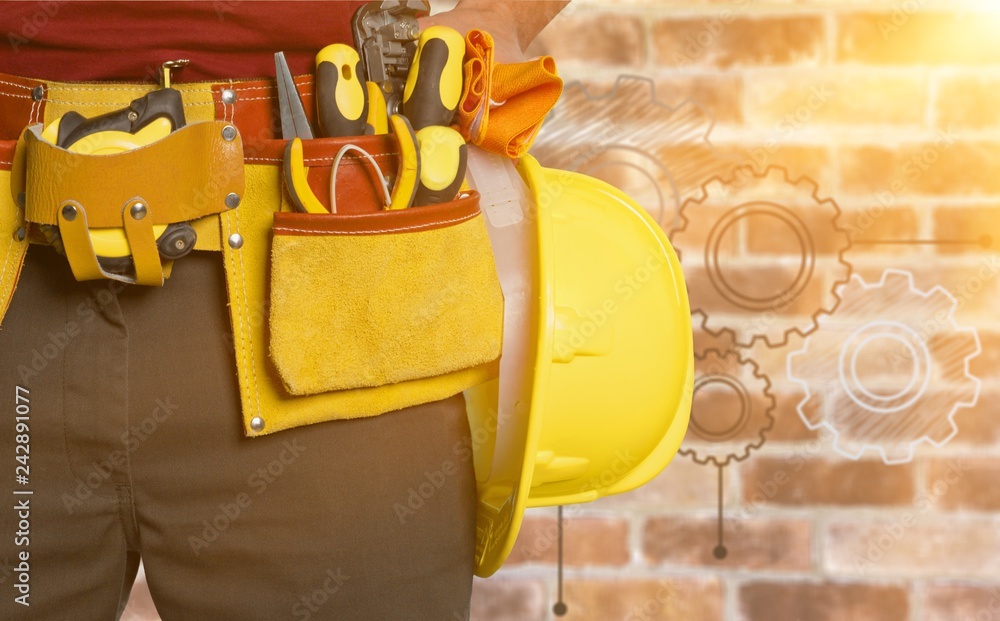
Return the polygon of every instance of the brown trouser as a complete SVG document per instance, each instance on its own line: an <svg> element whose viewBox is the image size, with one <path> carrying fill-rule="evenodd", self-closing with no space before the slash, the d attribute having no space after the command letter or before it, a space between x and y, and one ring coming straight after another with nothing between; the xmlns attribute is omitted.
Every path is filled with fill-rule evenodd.
<svg viewBox="0 0 1000 621"><path fill-rule="evenodd" d="M252 439L243 436L221 254L198 251L176 263L172 277L162 289L99 281L76 283L65 259L48 247L31 246L17 291L0 329L0 391L3 401L0 441L4 501L0 513L0 620L111 620L121 615L141 557L155 604L165 621L317 619L448 621L466 619L472 583L475 512L475 480L469 452L469 430L462 396L369 418L319 423ZM18 455L29 467L27 481L18 481ZM17 443L30 446L27 460Z"/></svg>

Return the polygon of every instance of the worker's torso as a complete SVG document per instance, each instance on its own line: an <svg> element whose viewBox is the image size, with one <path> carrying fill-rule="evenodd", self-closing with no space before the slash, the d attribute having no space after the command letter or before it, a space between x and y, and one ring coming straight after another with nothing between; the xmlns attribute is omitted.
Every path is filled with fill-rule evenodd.
<svg viewBox="0 0 1000 621"><path fill-rule="evenodd" d="M266 2L235 0L180 2L94 2L53 0L48 2L0 2L0 23L7 45L0 46L0 73L69 81L155 81L162 61L186 57L192 63L174 78L179 81L264 77L274 74L274 51L284 50L293 74L311 73L316 50L332 43L351 43L350 17L362 3L351 0L330 0L323 2Z"/></svg>

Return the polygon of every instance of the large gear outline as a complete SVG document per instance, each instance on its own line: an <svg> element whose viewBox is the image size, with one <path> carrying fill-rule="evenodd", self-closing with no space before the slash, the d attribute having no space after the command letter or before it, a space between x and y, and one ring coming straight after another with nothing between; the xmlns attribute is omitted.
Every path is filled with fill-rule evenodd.
<svg viewBox="0 0 1000 621"><path fill-rule="evenodd" d="M618 76L612 90L596 96L580 81L568 82L559 101L544 123L530 152L545 166L590 175L616 185L615 180L604 175L608 168L622 167L644 179L655 191L658 205L650 211L655 220L666 230L675 225L682 203L698 191L703 180L713 176L726 174L738 165L736 157L719 154L708 139L716 121L700 102L689 98L674 106L662 103L656 98L654 82L649 78L627 74ZM673 211L673 217L667 222L667 213Z"/></svg>
<svg viewBox="0 0 1000 621"><path fill-rule="evenodd" d="M751 347L760 339L772 348L785 347L792 332L805 337L816 329L818 316L832 313L839 303L837 288L848 282L853 268L843 257L852 245L850 235L837 224L842 211L833 199L819 197L817 183L804 176L793 180L785 167L771 166L760 172L748 165L736 169L730 177L713 177L702 186L700 196L687 200L680 210L680 225L671 231L670 238L678 250L682 264L688 272L703 270L713 285L691 291L692 316L699 318L703 329L714 337L729 335L738 347ZM727 280L719 261L719 247L728 231L742 219L761 215L779 219L795 234L800 246L802 257L799 271L791 285L784 290L764 298L751 296ZM702 253L686 252L680 248L702 245L688 238L694 236L703 212L699 207L716 200L729 200L738 196L739 204L727 207L725 215L704 227L710 231ZM829 278L830 284L823 288L822 300L807 319L800 321L786 311L803 294L814 276ZM822 219L803 219L796 214L796 209L776 201L776 184L785 188L792 197L826 214ZM747 322L739 329L730 324L725 315L742 315L756 313L760 321ZM821 239L833 240L835 252L822 258L816 251L816 242ZM707 308L725 309L711 313Z"/></svg>
<svg viewBox="0 0 1000 621"><path fill-rule="evenodd" d="M712 384L721 384L736 393L740 400L741 410L734 423L719 431L713 431L698 421L705 416L694 407L692 411L688 432L704 443L694 447L684 446L677 453L689 457L696 463L703 465L714 464L719 467L746 460L752 451L759 449L766 441L766 436L774 426L775 420L773 414L777 402L771 391L771 381L761 370L756 362L733 351L723 353L715 348L695 356L701 367L708 366L712 371L708 373L696 373L693 389L694 394ZM736 453L731 450L731 440L740 434L751 436L752 440L740 446Z"/></svg>
<svg viewBox="0 0 1000 621"><path fill-rule="evenodd" d="M954 418L959 409L977 405L983 382L970 373L970 362L983 351L975 328L959 327L953 316L959 301L939 285L925 292L915 288L912 272L891 269L884 272L879 283L869 284L855 274L841 292L842 305L834 315L821 318L819 329L808 338L801 349L789 355L786 362L788 378L802 387L805 395L797 408L800 417L811 430L826 429L834 435L834 451L852 460L859 460L866 451L876 451L887 465L906 463L913 459L916 447L925 442L939 448L949 442L959 431ZM891 394L876 394L861 383L857 371L857 360L864 347L877 339L894 340L903 346L897 350L913 360L911 378L904 388ZM964 400L952 399L954 391L928 393L931 377L953 377L957 360L963 362L962 385L972 396ZM845 338L840 315L870 316L872 309L879 309L882 319L846 324L852 333ZM930 339L947 329L948 345L933 344ZM824 354L835 350L836 379L831 381L832 356ZM937 354L948 353L949 359L942 362L932 354L929 341ZM815 385L826 374L826 381L817 392ZM910 319L915 309L920 310L919 317ZM845 362L849 359L850 373L845 373ZM898 365L898 358L885 356ZM928 333L927 326L940 328Z"/></svg>

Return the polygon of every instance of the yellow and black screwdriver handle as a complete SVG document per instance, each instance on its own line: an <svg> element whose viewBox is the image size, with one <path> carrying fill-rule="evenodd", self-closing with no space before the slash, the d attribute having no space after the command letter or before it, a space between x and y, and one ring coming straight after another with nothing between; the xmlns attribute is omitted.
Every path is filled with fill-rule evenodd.
<svg viewBox="0 0 1000 621"><path fill-rule="evenodd" d="M316 94L319 135L325 137L355 136L374 133L375 128L368 126L369 108L368 87L362 79L362 69L360 56L352 47L342 44L332 44L322 49L316 57Z"/></svg>
<svg viewBox="0 0 1000 621"><path fill-rule="evenodd" d="M452 124L462 92L463 62L466 46L464 37L456 30L446 26L436 25L423 30L420 35L413 63L407 77L403 98L403 112L416 131L431 126L447 126Z"/></svg>

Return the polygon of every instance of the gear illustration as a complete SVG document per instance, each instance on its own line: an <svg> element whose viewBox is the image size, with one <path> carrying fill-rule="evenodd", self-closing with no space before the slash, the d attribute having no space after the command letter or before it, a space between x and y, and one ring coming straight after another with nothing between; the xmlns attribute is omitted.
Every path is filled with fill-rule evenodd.
<svg viewBox="0 0 1000 621"><path fill-rule="evenodd" d="M690 290L692 314L700 318L703 329L715 337L729 332L737 346L750 346L762 338L769 347L783 347L792 331L804 336L816 329L817 316L833 312L839 301L835 290L849 279L852 267L842 257L851 245L850 236L836 224L841 211L833 200L819 198L817 184L805 177L792 181L786 169L774 166L760 173L745 165L727 179L716 177L705 184L699 197L689 200L680 208L680 225L671 232L671 240L681 255L681 262L690 281L705 281L707 285Z"/></svg>
<svg viewBox="0 0 1000 621"><path fill-rule="evenodd" d="M696 372L692 410L686 445L678 453L691 457L696 463L707 465L711 463L719 467L748 458L751 452L761 447L774 424L773 412L776 402L770 390L771 384L754 361L742 358L735 352L724 353L713 349L696 356Z"/></svg>
<svg viewBox="0 0 1000 621"><path fill-rule="evenodd" d="M707 139L715 122L701 104L688 98L674 108L657 101L653 80L636 76L624 75L618 77L611 92L593 95L580 81L567 84L560 100L545 122L531 152L544 166L577 172L598 178L620 189L644 206L665 230L675 225L682 202L696 193L704 179L731 172L739 162L736 158L720 155Z"/></svg>
<svg viewBox="0 0 1000 621"><path fill-rule="evenodd" d="M800 416L809 429L827 428L835 437L834 449L841 455L857 461L867 450L878 452L887 465L912 461L915 448L924 442L940 448L958 432L953 418L959 409L977 404L982 383L970 373L970 360L982 352L977 330L958 327L953 314L959 302L948 292L939 286L925 292L915 288L912 273L887 269L879 283L868 285L856 274L841 291L842 303L835 314L819 319L819 329L810 336L801 349L787 357L788 378L802 386L806 395L797 408Z"/></svg>

